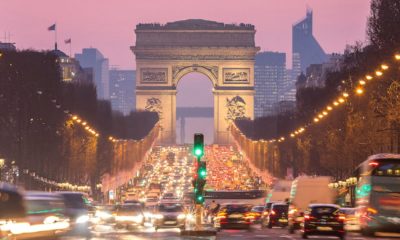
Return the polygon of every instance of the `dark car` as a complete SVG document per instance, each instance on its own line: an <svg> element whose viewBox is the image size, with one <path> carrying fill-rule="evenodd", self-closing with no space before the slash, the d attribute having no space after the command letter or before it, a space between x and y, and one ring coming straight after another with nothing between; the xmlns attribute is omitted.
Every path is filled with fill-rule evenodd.
<svg viewBox="0 0 400 240"><path fill-rule="evenodd" d="M310 235L338 236L341 239L345 239L345 234L344 225L345 217L340 212L340 207L336 205L332 204L310 204L304 215L304 219L302 231L302 237L306 239Z"/></svg>
<svg viewBox="0 0 400 240"><path fill-rule="evenodd" d="M268 228L271 228L275 226L284 227L286 227L288 224L288 205L284 203L274 203L273 205L272 203L267 219L267 224Z"/></svg>
<svg viewBox="0 0 400 240"><path fill-rule="evenodd" d="M253 217L253 222L256 223L261 223L261 218L264 211L265 206L261 206L263 205L259 206L254 206L251 210L251 214Z"/></svg>
<svg viewBox="0 0 400 240"><path fill-rule="evenodd" d="M265 204L263 212L261 218L261 225L262 227L266 227L267 225L267 221L269 213L271 209L271 207L274 202L269 202Z"/></svg>
<svg viewBox="0 0 400 240"><path fill-rule="evenodd" d="M254 218L251 214L251 210L253 206L248 204L228 204L222 206L214 218L214 226L217 230L224 229L244 229L251 230L250 226L252 223Z"/></svg>
<svg viewBox="0 0 400 240"><path fill-rule="evenodd" d="M87 197L84 193L76 192L56 192L63 197L65 206L65 215L70 218L71 230L73 230L69 233L81 235L88 237L91 235L90 230L90 220L89 213L92 208L89 201L88 201Z"/></svg>
<svg viewBox="0 0 400 240"><path fill-rule="evenodd" d="M184 208L182 204L176 203L170 202L172 203L161 203L157 206L153 215L153 224L155 228L156 232L159 228L176 228L185 229L186 215L184 212Z"/></svg>

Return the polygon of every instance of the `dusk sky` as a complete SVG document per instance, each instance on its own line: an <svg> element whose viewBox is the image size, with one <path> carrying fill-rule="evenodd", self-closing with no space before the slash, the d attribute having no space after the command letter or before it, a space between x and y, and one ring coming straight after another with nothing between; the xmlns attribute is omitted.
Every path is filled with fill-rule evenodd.
<svg viewBox="0 0 400 240"><path fill-rule="evenodd" d="M39 50L54 49L54 32L50 32L46 29L53 24L57 23L58 43L59 48L69 55L69 46L63 43L65 39L72 38L72 54L79 52L84 48L91 47L98 48L110 61L110 65L122 69L135 69L135 60L129 46L135 45L135 26L139 23L163 23L187 19L204 19L228 23L249 23L255 25L257 31L256 36L256 45L261 47L262 51L278 51L287 53L287 67L291 69L291 30L294 23L305 17L307 7L313 9L314 23L314 35L326 53L341 53L347 44L353 44L357 41L366 41L366 23L369 12L369 0L241 0L141 0L115 0L111 1L99 0L37 0L33 1L21 0L0 0L1 11L0 18L0 41L3 41L4 33L10 33L12 42L16 43L17 48L22 49L30 48ZM213 106L212 85L204 75L193 73L184 77L178 87L177 106ZM213 124L213 119L187 119L186 128L186 141L191 141L190 137L193 132L204 132L207 144L212 142Z"/></svg>
<svg viewBox="0 0 400 240"><path fill-rule="evenodd" d="M164 23L178 20L199 18L230 23L250 23L256 25L256 44L263 50L280 51L288 53L288 67L291 67L291 25L305 16L307 6L314 10L314 34L326 52L342 52L347 44L353 44L357 41L365 41L366 20L369 13L369 0L250 0L246 1L220 0L148 0L144 1L134 0L115 0L111 1L99 0L37 0L33 1L19 0L0 0L1 5L0 24L0 41L4 41L4 33L10 33L12 42L20 49L32 48L40 50L54 48L54 34L46 29L51 25L57 22L59 48L69 54L69 47L64 44L65 39L72 38L72 52L75 53L86 47L94 47L99 49L104 55L110 59L110 64L122 68L131 69L135 68L134 56L129 47L134 45L135 39L134 31L136 24L153 22Z"/></svg>

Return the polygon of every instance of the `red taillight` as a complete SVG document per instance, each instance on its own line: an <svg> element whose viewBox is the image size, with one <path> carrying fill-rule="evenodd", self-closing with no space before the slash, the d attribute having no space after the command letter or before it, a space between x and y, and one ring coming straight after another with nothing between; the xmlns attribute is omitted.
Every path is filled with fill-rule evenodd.
<svg viewBox="0 0 400 240"><path fill-rule="evenodd" d="M371 162L369 163L368 164L368 165L374 167L376 167L380 164L377 162Z"/></svg>
<svg viewBox="0 0 400 240"><path fill-rule="evenodd" d="M304 220L310 220L314 218L314 217L311 216L307 214L305 215L304 216Z"/></svg>
<svg viewBox="0 0 400 240"><path fill-rule="evenodd" d="M345 221L346 219L346 217L344 216L338 216L338 219L342 221Z"/></svg>
<svg viewBox="0 0 400 240"><path fill-rule="evenodd" d="M273 210L271 210L271 215L275 215L277 213Z"/></svg>
<svg viewBox="0 0 400 240"><path fill-rule="evenodd" d="M269 212L268 211L264 211L263 214L265 216L269 214Z"/></svg>

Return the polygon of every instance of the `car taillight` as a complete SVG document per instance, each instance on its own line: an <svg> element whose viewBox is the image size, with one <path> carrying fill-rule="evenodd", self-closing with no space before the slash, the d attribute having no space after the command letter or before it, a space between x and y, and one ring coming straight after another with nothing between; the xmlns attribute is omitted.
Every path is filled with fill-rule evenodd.
<svg viewBox="0 0 400 240"><path fill-rule="evenodd" d="M264 211L263 214L265 216L269 214L269 212L268 211Z"/></svg>
<svg viewBox="0 0 400 240"><path fill-rule="evenodd" d="M273 210L271 210L271 215L275 215L277 213Z"/></svg>
<svg viewBox="0 0 400 240"><path fill-rule="evenodd" d="M304 220L310 220L315 218L307 214L305 215L304 216Z"/></svg>
<svg viewBox="0 0 400 240"><path fill-rule="evenodd" d="M339 215L338 218L338 220L343 221L347 220L346 219L346 217L342 215Z"/></svg>

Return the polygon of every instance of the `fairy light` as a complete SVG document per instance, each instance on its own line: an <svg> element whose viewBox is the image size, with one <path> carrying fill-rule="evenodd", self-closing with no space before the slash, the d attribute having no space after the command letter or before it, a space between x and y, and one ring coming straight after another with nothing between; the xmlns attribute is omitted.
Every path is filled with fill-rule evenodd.
<svg viewBox="0 0 400 240"><path fill-rule="evenodd" d="M336 101L334 101L333 104L334 106L338 106L340 104Z"/></svg>
<svg viewBox="0 0 400 240"><path fill-rule="evenodd" d="M359 80L359 84L361 85L365 85L367 83L363 80Z"/></svg>
<svg viewBox="0 0 400 240"><path fill-rule="evenodd" d="M342 98L340 98L338 99L339 103L343 103L345 100Z"/></svg>
<svg viewBox="0 0 400 240"><path fill-rule="evenodd" d="M364 90L363 89L359 87L359 88L356 89L356 93L359 95L363 94Z"/></svg>
<svg viewBox="0 0 400 240"><path fill-rule="evenodd" d="M382 64L381 67L383 70L387 70L389 67L388 65L384 64Z"/></svg>
<svg viewBox="0 0 400 240"><path fill-rule="evenodd" d="M345 92L341 95L344 95L342 96L346 98L349 97L349 94L346 92Z"/></svg>
<svg viewBox="0 0 400 240"><path fill-rule="evenodd" d="M365 79L366 78L368 80L372 80L374 78L370 75L366 75Z"/></svg>
<svg viewBox="0 0 400 240"><path fill-rule="evenodd" d="M314 118L314 122L316 123L320 121L319 120L318 118Z"/></svg>
<svg viewBox="0 0 400 240"><path fill-rule="evenodd" d="M380 71L379 70L375 71L376 76L381 76L384 74Z"/></svg>
<svg viewBox="0 0 400 240"><path fill-rule="evenodd" d="M328 111L331 111L333 108L332 107L328 105L327 108Z"/></svg>
<svg viewBox="0 0 400 240"><path fill-rule="evenodd" d="M395 54L394 58L395 56L395 60L400 60L400 54Z"/></svg>

